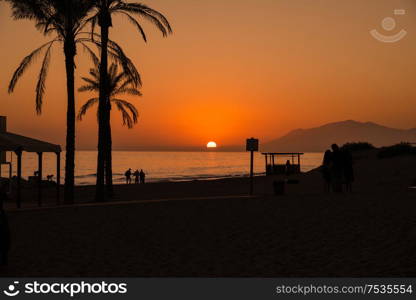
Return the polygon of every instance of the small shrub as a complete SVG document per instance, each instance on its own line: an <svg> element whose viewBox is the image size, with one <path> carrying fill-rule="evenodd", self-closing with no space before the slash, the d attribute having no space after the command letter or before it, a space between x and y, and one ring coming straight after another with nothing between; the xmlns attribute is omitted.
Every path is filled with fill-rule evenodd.
<svg viewBox="0 0 416 300"><path fill-rule="evenodd" d="M371 150L376 148L371 144L367 142L350 142L352 143L347 143L342 146L340 150L352 152L358 151Z"/></svg>
<svg viewBox="0 0 416 300"><path fill-rule="evenodd" d="M378 153L378 158L382 159L383 158L389 158L397 156L408 155L416 155L416 148L414 147L409 143L401 143L395 145L381 148L379 152Z"/></svg>

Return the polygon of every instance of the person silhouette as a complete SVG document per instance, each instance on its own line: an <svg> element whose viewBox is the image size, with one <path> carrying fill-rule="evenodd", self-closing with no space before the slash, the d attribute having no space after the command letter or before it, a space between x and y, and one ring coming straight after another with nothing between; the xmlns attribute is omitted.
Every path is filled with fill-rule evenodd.
<svg viewBox="0 0 416 300"><path fill-rule="evenodd" d="M141 184L145 184L145 179L146 175L142 169L141 168L140 175L140 180Z"/></svg>
<svg viewBox="0 0 416 300"><path fill-rule="evenodd" d="M344 177L346 188L346 192L352 192L352 184L354 180L353 160L351 152L347 150L343 150L342 152L343 156L343 167Z"/></svg>
<svg viewBox="0 0 416 300"><path fill-rule="evenodd" d="M333 191L337 193L342 193L343 189L342 187L344 172L343 154L337 144L333 144L331 147L333 151L332 154L332 159L331 176Z"/></svg>
<svg viewBox="0 0 416 300"><path fill-rule="evenodd" d="M131 178L132 172L130 171L132 171L130 167L125 173L126 180L126 184L131 184Z"/></svg>
<svg viewBox="0 0 416 300"><path fill-rule="evenodd" d="M332 154L331 150L327 150L324 155L322 164L321 168L322 176L324 180L325 184L325 186L324 188L326 192L330 192L331 188L331 178L332 158Z"/></svg>
<svg viewBox="0 0 416 300"><path fill-rule="evenodd" d="M140 173L137 168L136 170L133 174L133 175L135 178L135 184L139 184L140 183L139 179L140 175Z"/></svg>

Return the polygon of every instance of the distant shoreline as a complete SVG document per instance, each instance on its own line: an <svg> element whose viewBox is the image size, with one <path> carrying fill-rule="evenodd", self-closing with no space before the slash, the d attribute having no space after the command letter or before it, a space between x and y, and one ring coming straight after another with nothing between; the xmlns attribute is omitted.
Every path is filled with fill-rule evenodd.
<svg viewBox="0 0 416 300"><path fill-rule="evenodd" d="M149 152L164 153L168 152L173 153L184 153L182 152L191 153L245 153L248 151L242 150L219 150L221 149L213 150L202 149L198 150L197 149L181 150L142 150L120 149L116 149L112 151L115 152ZM76 150L76 152L97 152L97 150L91 149L82 150L84 149L78 149L80 150ZM304 153L322 153L325 151L308 151ZM266 152L270 152L265 150L263 151L258 151L258 153ZM276 151L274 152L278 152L280 151Z"/></svg>
<svg viewBox="0 0 416 300"><path fill-rule="evenodd" d="M177 182L197 180L211 180L246 176L249 172L249 167L250 154L245 152L165 152L113 151L113 180L115 184L120 184L125 183L125 171L131 168L133 171L143 169L146 174L146 182ZM75 154L76 162L75 182L76 186L94 185L96 181L96 166L97 152L92 150L87 151L79 150ZM38 167L36 154L30 153L24 153L22 162L23 170L22 177L26 180L35 173ZM322 153L305 153L301 160L303 171L308 171L320 165L322 158ZM44 155L43 169L44 179L46 179L46 175L53 175L52 181L56 181L56 157L54 154ZM256 153L254 157L255 161L254 166L254 173L260 175L265 172L264 159L260 153ZM65 165L65 152L61 156L61 184L63 184L65 179L64 167ZM13 175L16 175L16 160L14 156L12 159L13 165ZM5 168L3 173L3 177L8 177L7 169ZM279 163L284 163L279 159Z"/></svg>

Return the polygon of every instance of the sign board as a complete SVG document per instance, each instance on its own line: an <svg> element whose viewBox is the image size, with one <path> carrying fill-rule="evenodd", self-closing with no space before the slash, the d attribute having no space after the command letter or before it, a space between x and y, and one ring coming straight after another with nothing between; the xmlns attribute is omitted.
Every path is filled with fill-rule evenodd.
<svg viewBox="0 0 416 300"><path fill-rule="evenodd" d="M246 147L246 151L259 151L259 140L254 138L250 138L252 139L247 139Z"/></svg>

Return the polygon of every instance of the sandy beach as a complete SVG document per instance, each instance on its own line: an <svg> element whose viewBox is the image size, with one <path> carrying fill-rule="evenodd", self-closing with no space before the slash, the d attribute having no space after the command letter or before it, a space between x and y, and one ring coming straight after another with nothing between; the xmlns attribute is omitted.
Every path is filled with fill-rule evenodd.
<svg viewBox="0 0 416 300"><path fill-rule="evenodd" d="M298 176L300 184L288 185L286 196L273 196L270 192L270 179L256 178L254 197L247 197L248 178L176 183L156 183L143 186L117 186L115 202L96 205L89 203L93 195L93 187L78 187L77 201L80 205L39 209L26 204L26 209L18 211L8 204L8 215L13 238L9 266L1 270L1 276L57 276L220 277L329 277L416 276L416 246L415 190L408 188L415 178L416 158L408 156L379 160L373 151L356 154L354 191L350 194L324 193L321 173L314 171ZM53 195L53 190L44 193Z"/></svg>

